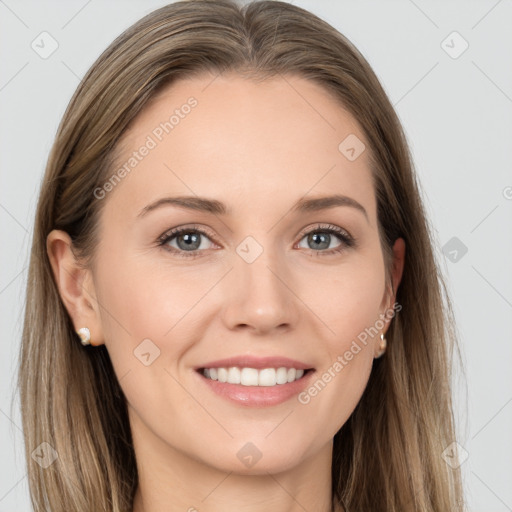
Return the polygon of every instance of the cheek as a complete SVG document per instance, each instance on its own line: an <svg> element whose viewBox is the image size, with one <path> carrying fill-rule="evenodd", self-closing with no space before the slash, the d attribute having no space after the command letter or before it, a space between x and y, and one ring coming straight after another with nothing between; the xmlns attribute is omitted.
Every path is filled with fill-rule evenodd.
<svg viewBox="0 0 512 512"><path fill-rule="evenodd" d="M186 325L186 309L190 309L194 294L173 279L173 274L166 275L149 262L143 263L135 258L118 258L112 253L110 259L113 263L98 269L97 278L99 285L98 299L102 306L102 321L106 347L122 389L132 409L137 411L137 417L147 419L149 424L155 421L155 411L165 419L169 436L177 438L184 435L171 419L179 413L184 414L190 405L185 393L171 376L176 374L176 367L183 353L188 349L189 343L186 336L176 336L181 326L180 318Z"/></svg>
<svg viewBox="0 0 512 512"><path fill-rule="evenodd" d="M98 299L102 307L102 323L105 342L118 378L130 371L138 373L144 367L144 358L149 359L142 354L150 353L149 358L161 364L165 358L166 363L176 360L183 348L177 339L172 343L163 343L172 337L172 330L174 326L184 314L182 305L188 303L186 289L172 285L171 280L166 281L152 265L141 265L136 260L118 258L112 265L106 265L98 271ZM150 375L149 371L143 375Z"/></svg>
<svg viewBox="0 0 512 512"><path fill-rule="evenodd" d="M129 373L138 379L139 389L144 386L148 391L161 386L160 380L168 380L168 374L161 372L165 369L175 374L185 355L201 335L204 324L206 300L201 300L222 274L223 268L211 269L200 272L190 266L170 265L164 260L155 261L146 255L128 257L112 252L103 261L107 262L97 273L98 299L102 306L102 320L105 342L115 370L119 378ZM146 355L140 360L140 356L149 352L149 360L154 360L149 367L144 366Z"/></svg>
<svg viewBox="0 0 512 512"><path fill-rule="evenodd" d="M385 286L384 264L379 252L375 251L376 256L353 258L349 264L333 267L329 274L319 273L315 275L315 287L311 288L307 300L313 311L317 312L325 327L323 348L328 354L327 362L318 372L317 377L299 398L299 402L310 411L313 416L327 420L328 428L332 436L344 424L355 408L361 397L367 384L372 367L375 343L379 338L383 327L380 315Z"/></svg>
<svg viewBox="0 0 512 512"><path fill-rule="evenodd" d="M337 266L311 272L305 272L302 278L301 296L312 311L317 312L327 329L324 339L328 341L329 353L334 354L346 350L351 341L371 327L377 324L383 303L385 288L385 273L383 260L377 248L372 256L360 256L354 253L349 259ZM382 326L380 321L377 326L380 334Z"/></svg>
<svg viewBox="0 0 512 512"><path fill-rule="evenodd" d="M106 313L102 319L108 330L106 337L108 341L117 343L118 333L123 338L129 337L134 341L152 337L159 340L165 337L173 327L193 304L193 299L198 295L194 291L195 287L179 275L179 269L170 270L166 271L149 261L128 258L124 259L118 258L115 263L106 270L98 272L99 291L98 298L103 305Z"/></svg>

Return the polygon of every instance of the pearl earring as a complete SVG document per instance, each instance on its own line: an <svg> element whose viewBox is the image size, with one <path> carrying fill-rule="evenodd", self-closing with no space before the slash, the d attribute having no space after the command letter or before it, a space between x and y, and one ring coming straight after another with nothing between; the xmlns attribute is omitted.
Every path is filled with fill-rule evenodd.
<svg viewBox="0 0 512 512"><path fill-rule="evenodd" d="M387 341L382 332L380 336L381 340L379 344L379 349L376 355L375 356L376 359L381 357L385 352L387 347Z"/></svg>
<svg viewBox="0 0 512 512"><path fill-rule="evenodd" d="M85 345L90 345L90 341L91 337L90 335L90 331L87 327L83 327L76 331L81 340L82 345L87 346Z"/></svg>

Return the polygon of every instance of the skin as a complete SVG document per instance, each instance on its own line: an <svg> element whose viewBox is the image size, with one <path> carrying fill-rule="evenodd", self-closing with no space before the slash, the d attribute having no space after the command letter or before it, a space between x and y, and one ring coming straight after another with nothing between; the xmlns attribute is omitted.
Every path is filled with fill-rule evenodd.
<svg viewBox="0 0 512 512"><path fill-rule="evenodd" d="M206 76L180 81L161 92L139 116L124 138L119 161L122 165L156 127L193 95L199 103L104 199L94 264L84 270L77 265L66 232L54 231L48 236L48 250L59 289L76 329L88 325L94 346L105 343L127 399L140 480L134 507L134 512L187 511L330 511L332 438L354 410L367 384L380 339L375 335L319 394L303 405L295 397L279 405L253 409L232 403L212 393L193 371L203 363L240 354L285 356L309 363L319 376L347 351L360 333L372 325L395 303L395 295L386 284L384 259L378 233L375 199L367 150L351 162L337 149L340 142L353 133L369 147L356 120L317 84L290 75L256 83L236 75ZM194 225L207 231L195 258L180 257L155 243L159 236L173 227ZM181 195L195 195L223 201L233 212L224 216L166 205L138 218L140 211L157 199ZM297 199L336 194L348 196L364 206L367 215L349 205L314 212L296 213L290 210ZM356 239L356 246L347 247L334 235L319 249L303 232L324 233L318 224L340 226ZM395 243L390 271L395 292L400 282L405 252L403 239ZM264 250L250 265L236 252L237 246L250 234ZM133 355L143 339L150 339L161 352L148 367ZM251 468L242 464L236 454L250 441L263 456ZM175 237L168 245L185 253ZM341 246L340 253L319 254Z"/></svg>

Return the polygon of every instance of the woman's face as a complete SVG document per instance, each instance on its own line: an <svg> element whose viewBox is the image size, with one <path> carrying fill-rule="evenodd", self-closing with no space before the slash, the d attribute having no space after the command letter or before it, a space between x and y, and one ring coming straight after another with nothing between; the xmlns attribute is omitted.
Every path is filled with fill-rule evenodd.
<svg viewBox="0 0 512 512"><path fill-rule="evenodd" d="M158 454L177 453L226 471L261 473L287 470L326 448L355 408L368 381L376 348L395 297L386 294L385 269L378 231L375 198L364 137L357 123L322 88L304 79L288 76L255 83L234 75L206 76L177 82L163 92L143 111L125 137L111 181L95 193L105 204L101 214L99 240L91 281L100 311L98 325L92 329L93 340L105 342L121 386L127 398L135 446ZM187 230L180 235L170 232L176 228Z"/></svg>

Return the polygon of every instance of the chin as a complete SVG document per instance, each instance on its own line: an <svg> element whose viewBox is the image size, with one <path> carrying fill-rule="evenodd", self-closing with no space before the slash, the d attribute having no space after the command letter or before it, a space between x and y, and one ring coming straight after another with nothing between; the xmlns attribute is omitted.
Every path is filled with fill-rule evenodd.
<svg viewBox="0 0 512 512"><path fill-rule="evenodd" d="M236 447L227 446L220 455L214 453L206 460L203 453L203 461L208 465L224 472L230 472L241 475L265 475L269 473L276 474L287 471L301 464L307 458L306 454L302 452L300 446L290 445L280 449L267 441L262 440L259 443L257 439L255 442L247 441L242 443L237 442Z"/></svg>

